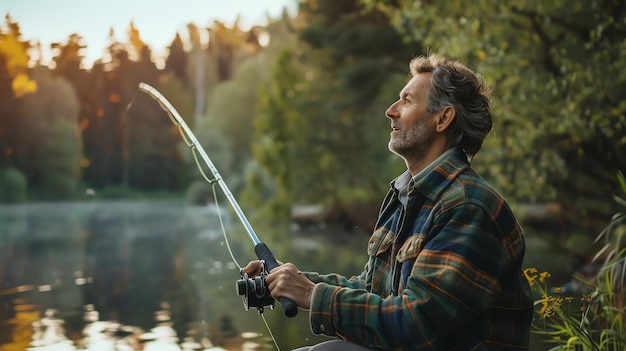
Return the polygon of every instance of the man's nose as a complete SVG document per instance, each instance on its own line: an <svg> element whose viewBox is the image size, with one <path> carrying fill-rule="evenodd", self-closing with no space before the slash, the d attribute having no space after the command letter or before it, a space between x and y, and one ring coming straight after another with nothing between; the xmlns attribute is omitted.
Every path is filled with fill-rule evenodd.
<svg viewBox="0 0 626 351"><path fill-rule="evenodd" d="M386 117L391 118L396 118L397 116L397 110L396 106L397 106L399 100L398 100L388 107L388 108L385 113Z"/></svg>

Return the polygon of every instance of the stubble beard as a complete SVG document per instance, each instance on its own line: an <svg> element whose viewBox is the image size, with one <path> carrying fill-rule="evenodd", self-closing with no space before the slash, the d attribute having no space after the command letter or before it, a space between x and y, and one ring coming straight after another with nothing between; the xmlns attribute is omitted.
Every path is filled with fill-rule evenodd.
<svg viewBox="0 0 626 351"><path fill-rule="evenodd" d="M428 129L424 123L420 123L413 128L408 130L401 130L395 137L391 136L388 146L390 151L405 159L418 160L423 158L434 137L434 132Z"/></svg>

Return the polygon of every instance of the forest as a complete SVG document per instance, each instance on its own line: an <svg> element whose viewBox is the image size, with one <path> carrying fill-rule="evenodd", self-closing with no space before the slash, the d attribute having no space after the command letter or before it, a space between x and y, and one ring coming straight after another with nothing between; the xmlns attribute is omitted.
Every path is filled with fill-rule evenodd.
<svg viewBox="0 0 626 351"><path fill-rule="evenodd" d="M141 29L129 23L126 41L111 40L106 55L87 68L80 50L88 46L77 32L53 47L53 62L43 64L37 42L21 36L20 25L7 14L0 33L0 202L53 201L80 199L185 196L192 203L209 201L210 186L202 180L190 152L182 142L179 132L156 102L137 88L142 81L158 89L187 121L246 211L257 220L289 222L293 206L318 205L324 209L324 220L345 227L369 228L390 180L402 172L405 163L387 150L389 123L384 113L408 78L408 62L415 56L433 53L459 59L483 75L493 89L494 127L473 166L507 198L530 231L545 233L554 248L587 260L593 240L618 208L613 198L620 188L617 175L626 168L626 22L626 2L614 0L556 0L551 2L516 0L477 0L470 5L461 0L411 2L384 0L301 0L296 15L284 14L267 25L244 29L237 24L215 23L205 28L189 22L186 33L173 33L166 61L158 63L141 37Z"/></svg>

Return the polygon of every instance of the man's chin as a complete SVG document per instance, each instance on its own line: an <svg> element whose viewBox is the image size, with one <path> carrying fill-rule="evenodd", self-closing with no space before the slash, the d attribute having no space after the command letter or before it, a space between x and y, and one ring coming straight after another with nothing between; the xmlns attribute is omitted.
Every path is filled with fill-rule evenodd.
<svg viewBox="0 0 626 351"><path fill-rule="evenodd" d="M398 145L394 144L393 141L390 141L388 145L388 147L389 151L400 156L402 156L402 148L398 147Z"/></svg>

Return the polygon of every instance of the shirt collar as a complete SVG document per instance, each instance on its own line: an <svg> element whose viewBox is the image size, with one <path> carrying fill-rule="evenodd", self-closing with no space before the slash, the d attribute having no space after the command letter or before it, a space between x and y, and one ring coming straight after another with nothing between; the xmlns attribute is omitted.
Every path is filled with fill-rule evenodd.
<svg viewBox="0 0 626 351"><path fill-rule="evenodd" d="M438 165L445 159L449 157L449 155L450 155L455 152L455 148L450 148L427 166L415 175L412 179L413 183L416 184L420 183L421 180L425 179L428 174Z"/></svg>
<svg viewBox="0 0 626 351"><path fill-rule="evenodd" d="M440 186L447 180L453 180L459 172L469 167L469 163L464 152L456 148L451 148L445 152L416 175L412 177L408 169L392 181L391 185L394 190L402 202L406 204L406 199L409 193L414 189L418 189L424 195L432 200L437 198L439 191L443 190L444 186Z"/></svg>

